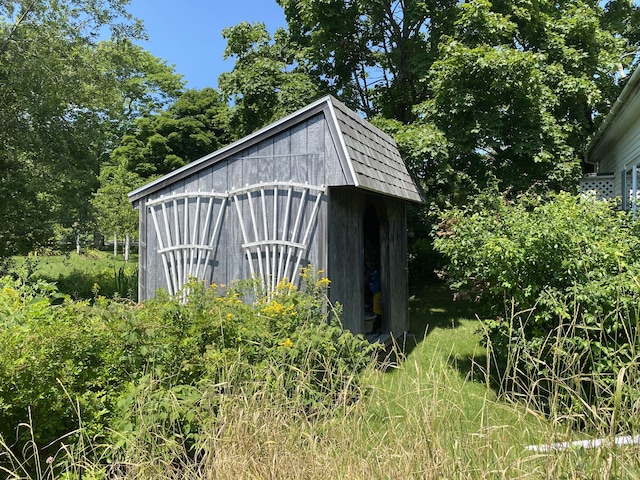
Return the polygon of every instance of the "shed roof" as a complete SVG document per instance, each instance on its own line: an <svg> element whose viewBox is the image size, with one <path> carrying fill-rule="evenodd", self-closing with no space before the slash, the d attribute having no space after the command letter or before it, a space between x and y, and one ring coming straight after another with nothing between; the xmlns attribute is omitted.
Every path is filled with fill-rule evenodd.
<svg viewBox="0 0 640 480"><path fill-rule="evenodd" d="M348 185L407 200L421 202L422 198L421 192L409 173L394 140L333 97L329 95L221 149L209 154L133 191L129 195L129 201L134 202L194 173L204 169L283 131L291 128L317 114L324 113L338 152Z"/></svg>

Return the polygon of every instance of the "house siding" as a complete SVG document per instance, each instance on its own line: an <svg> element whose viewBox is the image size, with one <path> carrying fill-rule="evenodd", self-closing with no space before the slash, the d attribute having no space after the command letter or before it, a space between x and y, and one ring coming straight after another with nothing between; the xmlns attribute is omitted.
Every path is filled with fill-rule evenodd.
<svg viewBox="0 0 640 480"><path fill-rule="evenodd" d="M623 174L625 166L631 167L633 163L640 162L640 91L635 83L628 85L631 89L624 94L624 102L620 103L616 111L609 115L588 151L587 156L587 161L598 165L598 173L614 173L614 188L615 196L621 197L624 195L623 188ZM630 190L630 185L626 184L626 189Z"/></svg>

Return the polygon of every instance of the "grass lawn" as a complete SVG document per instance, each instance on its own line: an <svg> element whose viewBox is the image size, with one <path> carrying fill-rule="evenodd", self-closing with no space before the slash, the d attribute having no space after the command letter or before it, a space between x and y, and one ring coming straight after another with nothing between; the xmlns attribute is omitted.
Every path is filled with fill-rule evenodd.
<svg viewBox="0 0 640 480"><path fill-rule="evenodd" d="M78 255L75 251L53 255L31 255L27 257L14 257L15 268L20 274L55 283L60 291L70 295L75 299L92 299L96 293L107 297L112 297L117 294L122 297L134 299L137 294L137 276L138 254L131 254L128 262L124 261L122 254L115 257L112 251L102 251L89 249Z"/></svg>
<svg viewBox="0 0 640 480"><path fill-rule="evenodd" d="M407 340L405 361L386 371L372 374L373 394L369 405L366 437L374 449L387 450L395 458L406 478L605 478L637 478L639 453L638 447L623 449L573 449L547 454L536 454L527 450L525 446L585 438L563 428L561 423L553 424L523 405L499 398L489 377L486 350L480 345L479 320L474 319L473 304L452 301L452 295L444 285L429 285L419 289L410 302L411 330L413 337Z"/></svg>

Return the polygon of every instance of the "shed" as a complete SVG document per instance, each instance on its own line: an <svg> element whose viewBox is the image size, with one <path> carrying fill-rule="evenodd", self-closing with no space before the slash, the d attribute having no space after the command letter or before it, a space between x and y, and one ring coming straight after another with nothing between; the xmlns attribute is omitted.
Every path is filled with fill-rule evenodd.
<svg viewBox="0 0 640 480"><path fill-rule="evenodd" d="M595 166L596 173L583 178L580 185L582 191L590 190L604 198L611 198L618 197L622 199L622 207L626 210L638 210L637 200L640 186L638 175L638 168L640 164L640 69L636 68L621 92L618 98L588 146L585 157L585 161Z"/></svg>
<svg viewBox="0 0 640 480"><path fill-rule="evenodd" d="M408 330L408 301L406 211L407 202L422 202L421 192L407 170L394 140L329 95L238 141L193 162L130 193L129 198L140 213L139 299L150 298L160 287L176 294L191 276L210 283L229 284L234 280L258 277L271 289L284 278L298 284L300 268L309 265L330 279L330 299L343 305L343 326L355 333L375 334L402 333ZM374 296L370 285L377 281L381 295L381 305L376 303L378 325L372 326Z"/></svg>

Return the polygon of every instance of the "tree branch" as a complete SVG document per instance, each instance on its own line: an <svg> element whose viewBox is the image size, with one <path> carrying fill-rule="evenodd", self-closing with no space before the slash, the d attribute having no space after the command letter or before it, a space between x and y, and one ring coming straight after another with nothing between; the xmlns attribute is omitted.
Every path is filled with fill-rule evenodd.
<svg viewBox="0 0 640 480"><path fill-rule="evenodd" d="M8 49L9 43L12 38L20 25L25 21L27 16L31 12L35 5L37 0L33 0L22 12L17 20L12 27L12 28L7 37L3 42L0 48L0 57L4 55Z"/></svg>

